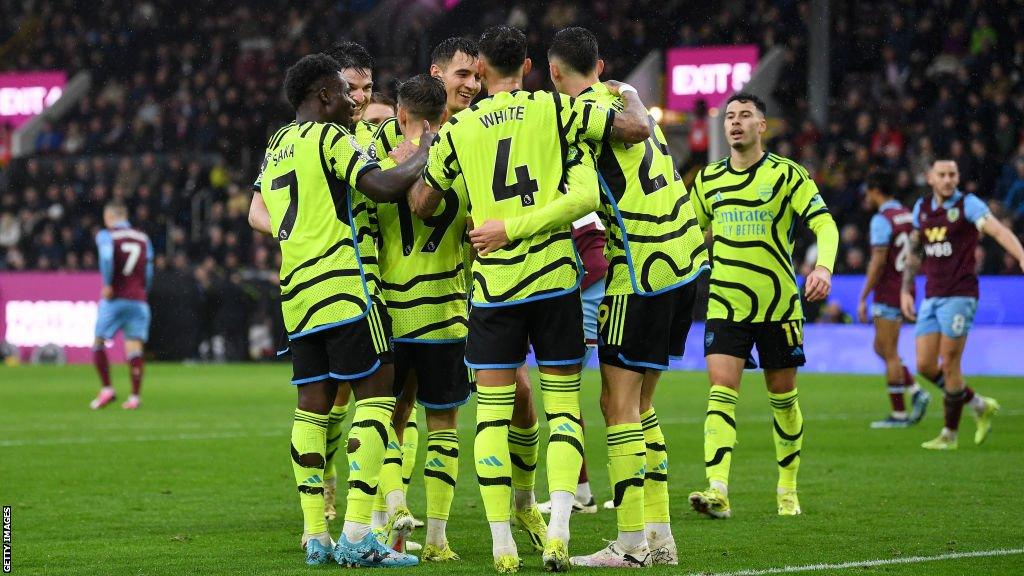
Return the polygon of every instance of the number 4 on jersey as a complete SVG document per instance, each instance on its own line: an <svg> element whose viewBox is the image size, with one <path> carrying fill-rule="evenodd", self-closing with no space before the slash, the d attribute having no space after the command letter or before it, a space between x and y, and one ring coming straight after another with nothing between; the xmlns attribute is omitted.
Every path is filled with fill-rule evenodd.
<svg viewBox="0 0 1024 576"><path fill-rule="evenodd" d="M498 201L519 197L524 207L531 206L535 204L534 195L539 189L538 182L530 176L528 167L524 165L515 167L515 183L506 185L509 165L509 158L512 142L512 137L499 140L496 155L492 185L493 197Z"/></svg>

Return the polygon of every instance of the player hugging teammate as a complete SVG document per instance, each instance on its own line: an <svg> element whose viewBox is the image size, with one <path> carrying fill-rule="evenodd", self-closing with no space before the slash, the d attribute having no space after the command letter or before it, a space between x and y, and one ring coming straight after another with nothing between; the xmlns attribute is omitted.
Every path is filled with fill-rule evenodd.
<svg viewBox="0 0 1024 576"><path fill-rule="evenodd" d="M435 49L431 71L400 84L396 116L373 128L364 116L372 98L372 61L360 46L347 42L301 60L289 70L284 87L297 117L271 137L256 186L249 223L278 240L282 252L281 297L298 396L290 454L304 518L302 544L308 564L339 563L352 566L411 566L420 560L402 550L415 521L404 502L416 446L414 401L426 408L428 437L424 479L427 495L426 561L458 561L444 532L457 480L460 448L455 426L458 407L469 400L468 366L476 376L474 463L497 572L516 572L522 563L509 523L513 515L551 572L571 566L636 567L679 562L669 517L667 448L653 403L656 385L670 358L680 356L692 319L696 280L712 266L712 303L705 345L712 387L705 428L709 490L690 496L695 508L715 516L728 516L727 482L740 374L756 344L772 399L779 470L778 513L800 514L795 482L803 430L795 383L796 367L803 363L802 314L792 268L789 229L799 219L818 234L820 262L804 288L810 301L828 296L837 239L834 223L804 168L762 149L765 106L749 93L732 97L725 117L733 155L703 170L691 194L676 171L664 136L631 86L598 80L603 69L594 35L581 27L559 31L548 54L555 92L526 92L521 83L532 67L524 33L510 26L495 26L475 41L448 39ZM571 557L569 521L583 461L584 439L579 396L586 346L585 317L591 318L602 372L602 408L618 532L615 541L591 555ZM596 212L604 224L608 272L586 299L595 309L585 315L581 303L582 276L571 222ZM540 432L524 367L529 342L535 353L548 432L546 463L551 519L545 524L533 494ZM349 458L345 521L336 545L328 529L341 453ZM346 445L340 442L351 391L357 403ZM758 227L738 226L732 219L740 210L758 214ZM711 228L715 259L709 260L701 228ZM474 103L482 84L489 95Z"/></svg>

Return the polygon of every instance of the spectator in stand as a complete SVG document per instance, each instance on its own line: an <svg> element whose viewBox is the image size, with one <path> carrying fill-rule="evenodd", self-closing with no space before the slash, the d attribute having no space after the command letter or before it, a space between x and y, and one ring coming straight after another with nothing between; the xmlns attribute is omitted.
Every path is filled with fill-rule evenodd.
<svg viewBox="0 0 1024 576"><path fill-rule="evenodd" d="M1003 202L1006 209L1018 219L1024 218L1024 158L1018 158L1014 161L1015 177L1009 186Z"/></svg>

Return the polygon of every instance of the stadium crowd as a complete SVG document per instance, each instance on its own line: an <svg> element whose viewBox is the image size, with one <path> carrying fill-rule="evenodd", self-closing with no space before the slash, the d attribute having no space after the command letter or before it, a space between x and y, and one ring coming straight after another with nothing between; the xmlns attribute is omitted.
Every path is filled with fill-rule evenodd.
<svg viewBox="0 0 1024 576"><path fill-rule="evenodd" d="M863 273L869 256L866 233L869 214L861 205L861 186L868 172L882 167L895 173L899 197L909 204L926 189L923 170L937 154L958 160L963 188L978 195L1019 234L1024 228L1024 8L1009 0L972 1L968 11L960 3L893 0L871 3L832 3L832 103L827 126L816 126L810 119L805 91L810 2L800 1L734 0L712 11L678 2L461 2L450 15L415 33L405 47L378 33L380 2L319 0L283 14L248 6L154 0L132 3L102 2L102 7L65 0L41 3L0 0L4 14L21 14L0 23L0 37L19 38L21 47L0 60L0 71L54 69L91 72L93 86L68 115L46 124L36 141L37 155L0 166L0 270L75 270L96 268L94 237L101 224L100 211L105 201L118 197L129 205L132 222L152 236L159 270L189 274L202 294L243 277L273 279L279 254L266 238L253 233L246 222L249 188L268 131L288 120L289 108L278 91L286 65L342 36L364 44L378 58L374 77L380 90L391 93L397 79L424 68L431 43L453 33L471 33L500 20L526 28L536 64L526 86L547 88L545 48L553 31L575 23L596 29L611 75L623 76L653 48L756 42L762 49L783 46L788 64L775 95L782 116L772 125L769 146L773 152L798 159L814 176L842 231L837 273ZM985 274L1015 273L1019 270L985 239L978 268ZM804 243L796 253L813 263L813 251Z"/></svg>

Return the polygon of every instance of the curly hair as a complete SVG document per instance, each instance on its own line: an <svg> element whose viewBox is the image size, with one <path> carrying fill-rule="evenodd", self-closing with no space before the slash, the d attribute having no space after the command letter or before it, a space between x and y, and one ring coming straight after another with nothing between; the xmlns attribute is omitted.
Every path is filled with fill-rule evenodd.
<svg viewBox="0 0 1024 576"><path fill-rule="evenodd" d="M326 76L340 72L342 68L337 60L323 53L306 55L287 70L284 83L285 94L287 99L294 109L298 109L316 83Z"/></svg>
<svg viewBox="0 0 1024 576"><path fill-rule="evenodd" d="M500 73L509 75L522 65L527 56L527 39L523 32L517 28L505 25L499 25L487 29L480 38L480 53L485 56L490 66Z"/></svg>

